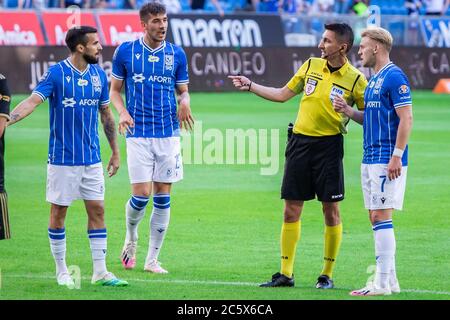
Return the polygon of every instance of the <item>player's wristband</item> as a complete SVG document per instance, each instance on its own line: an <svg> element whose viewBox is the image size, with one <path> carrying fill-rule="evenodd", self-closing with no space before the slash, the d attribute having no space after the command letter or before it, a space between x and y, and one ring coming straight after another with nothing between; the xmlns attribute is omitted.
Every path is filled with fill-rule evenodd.
<svg viewBox="0 0 450 320"><path fill-rule="evenodd" d="M402 158L404 151L404 150L397 148L395 148L393 154L393 156L398 156L396 157Z"/></svg>

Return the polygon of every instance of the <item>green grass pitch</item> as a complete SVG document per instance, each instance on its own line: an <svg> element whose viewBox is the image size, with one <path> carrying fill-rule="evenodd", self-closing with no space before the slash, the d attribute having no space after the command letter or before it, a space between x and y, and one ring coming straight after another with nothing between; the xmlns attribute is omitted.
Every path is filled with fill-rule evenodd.
<svg viewBox="0 0 450 320"><path fill-rule="evenodd" d="M313 288L322 266L323 220L320 204L316 201L306 202L302 218L302 237L298 246L295 266L296 288L263 289L257 286L279 270L279 242L283 203L279 196L283 167L287 124L296 118L298 99L282 104L271 103L247 93L212 94L192 94L191 106L196 120L202 122L203 132L214 127L225 136L226 129L279 129L278 173L274 175L260 175L261 164L185 164L185 179L173 187L170 227L159 259L171 273L163 276L144 273L143 266L148 244L149 209L141 224L136 270L123 271L119 258L125 233L124 218L124 204L130 196L124 138L120 135L121 167L116 177L106 179L106 220L108 232L108 250L107 263L110 270L131 283L128 288L98 288L90 284L92 265L86 230L87 220L82 201L75 202L69 210L66 222L67 244L67 264L79 266L81 273L81 288L72 290L57 286L54 276L54 263L50 253L47 235L49 204L45 202L46 163L48 140L48 105L43 104L28 118L8 129L6 135L6 187L8 192L12 239L0 242L0 299L260 299L264 300L289 299L353 299L347 293L364 285L374 264L373 234L363 205L359 174L362 149L362 127L351 122L345 141L346 198L340 206L344 228L343 242L334 274L336 289L322 292ZM410 142L409 167L404 211L395 214L394 221L397 243L397 268L403 293L380 299L450 299L450 254L449 247L450 221L448 217L450 206L450 96L418 91L413 93L414 126ZM110 151L102 133L103 164L109 160ZM15 96L14 106L26 96Z"/></svg>

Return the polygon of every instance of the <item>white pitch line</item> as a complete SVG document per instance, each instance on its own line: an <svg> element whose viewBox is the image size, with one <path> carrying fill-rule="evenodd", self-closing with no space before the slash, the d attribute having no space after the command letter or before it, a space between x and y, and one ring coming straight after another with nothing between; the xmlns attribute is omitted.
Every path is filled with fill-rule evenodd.
<svg viewBox="0 0 450 320"><path fill-rule="evenodd" d="M259 283L249 282L233 282L210 280L211 281L192 280L170 279L133 279L127 278L126 280L130 282L157 283L189 284L212 285L244 286L253 287L258 287ZM423 290L419 289L402 289L401 293L402 292L423 294L442 295L446 295L450 296L450 292L444 291ZM55 280L55 277L51 276L27 275L4 275L3 273L3 278L17 278L36 279L51 280ZM347 288L338 287L337 289L342 290L346 290L350 291L353 289ZM90 280L90 277L82 277L83 280Z"/></svg>

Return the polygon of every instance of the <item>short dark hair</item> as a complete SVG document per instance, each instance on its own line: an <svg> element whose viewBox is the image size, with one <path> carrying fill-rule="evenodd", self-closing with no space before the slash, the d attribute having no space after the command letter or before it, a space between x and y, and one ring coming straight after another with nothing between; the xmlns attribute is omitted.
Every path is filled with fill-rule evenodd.
<svg viewBox="0 0 450 320"><path fill-rule="evenodd" d="M352 29L348 24L344 23L332 23L328 24L323 25L327 31L328 30L335 32L340 41L346 43L348 47L346 53L348 53L351 49L353 45L354 39L354 34Z"/></svg>
<svg viewBox="0 0 450 320"><path fill-rule="evenodd" d="M148 15L154 15L165 14L166 12L166 7L162 4L158 2L154 1L153 2L149 2L143 5L139 11L140 20L144 22L146 22L148 18Z"/></svg>
<svg viewBox="0 0 450 320"><path fill-rule="evenodd" d="M67 35L66 33L65 41L67 46L72 53L76 51L76 49L77 45L81 44L84 46L87 44L88 40L86 36L88 34L92 33L96 33L98 32L96 28L89 26L75 26L68 30Z"/></svg>

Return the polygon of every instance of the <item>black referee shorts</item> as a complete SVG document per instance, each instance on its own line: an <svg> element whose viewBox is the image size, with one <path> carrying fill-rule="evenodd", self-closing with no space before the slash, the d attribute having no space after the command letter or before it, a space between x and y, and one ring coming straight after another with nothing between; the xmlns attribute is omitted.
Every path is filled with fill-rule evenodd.
<svg viewBox="0 0 450 320"><path fill-rule="evenodd" d="M299 134L293 134L287 145L285 153L285 166L281 192L281 198L287 200L298 200L305 201L314 199L316 195L318 200L324 202L336 202L344 199L344 186L343 157L344 153L343 148L343 136L340 134L333 136L317 137L307 136Z"/></svg>
<svg viewBox="0 0 450 320"><path fill-rule="evenodd" d="M6 192L0 192L0 240L6 239L10 239L11 235L10 236L9 218L7 200L7 196Z"/></svg>

